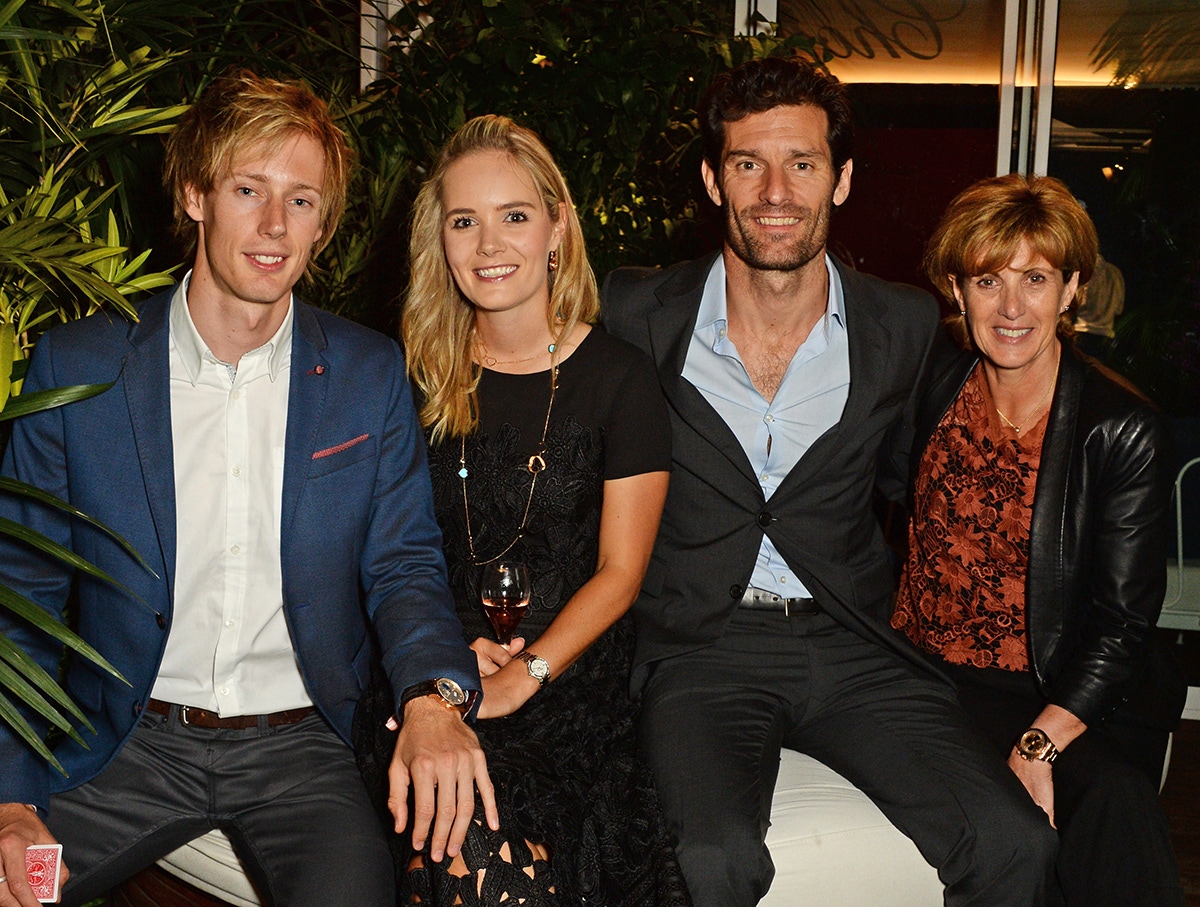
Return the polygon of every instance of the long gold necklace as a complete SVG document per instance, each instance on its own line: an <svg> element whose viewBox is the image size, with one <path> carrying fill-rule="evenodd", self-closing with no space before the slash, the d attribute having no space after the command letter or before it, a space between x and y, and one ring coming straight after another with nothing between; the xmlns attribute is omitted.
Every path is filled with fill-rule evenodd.
<svg viewBox="0 0 1200 907"><path fill-rule="evenodd" d="M1019 438L1023 427L1027 425L1034 416L1040 413L1043 405L1056 385L1057 373L1057 359L1055 369L1048 387L1033 409L1020 424L1016 424L1003 413L993 399L993 403L999 416L1003 423L1013 430Z"/></svg>
<svg viewBox="0 0 1200 907"><path fill-rule="evenodd" d="M466 529L471 560L475 566L482 566L500 559L514 547L524 534L538 478L546 468L545 453L545 445L557 387L558 364L553 364L551 368L550 396L541 438L536 452L529 457L526 467L531 476L530 488L521 522L512 541L493 557L482 560L478 559L475 551L471 524L467 486L468 471L465 455L465 434L461 440L459 476L461 483ZM550 350L553 355L553 345Z"/></svg>

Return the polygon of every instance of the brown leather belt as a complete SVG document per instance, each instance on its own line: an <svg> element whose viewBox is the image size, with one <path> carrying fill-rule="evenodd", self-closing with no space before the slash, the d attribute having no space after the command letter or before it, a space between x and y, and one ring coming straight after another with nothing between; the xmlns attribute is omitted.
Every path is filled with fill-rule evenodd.
<svg viewBox="0 0 1200 907"><path fill-rule="evenodd" d="M315 709L311 706L302 708L281 711L264 715L243 715L224 718L210 711L195 707L172 704L152 698L147 702L146 709L157 714L170 716L172 708L177 708L179 720L182 725L207 729L231 729L235 730L259 727L261 719L265 719L266 726L275 727L296 724L313 713Z"/></svg>
<svg viewBox="0 0 1200 907"><path fill-rule="evenodd" d="M803 597L785 598L771 592L753 587L748 587L740 600L740 607L757 610L783 611L786 616L801 615L811 615L820 613L820 608L812 598Z"/></svg>

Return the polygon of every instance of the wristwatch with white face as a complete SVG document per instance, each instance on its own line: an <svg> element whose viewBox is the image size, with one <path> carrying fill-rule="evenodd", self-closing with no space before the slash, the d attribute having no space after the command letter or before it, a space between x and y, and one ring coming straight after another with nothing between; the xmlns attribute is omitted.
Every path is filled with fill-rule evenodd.
<svg viewBox="0 0 1200 907"><path fill-rule="evenodd" d="M1037 728L1030 728L1021 735L1016 748L1019 755L1028 761L1041 761L1052 764L1060 752L1045 732Z"/></svg>
<svg viewBox="0 0 1200 907"><path fill-rule="evenodd" d="M542 658L529 651L522 651L514 657L526 663L528 675L539 681L539 687L543 686L551 679L550 665Z"/></svg>

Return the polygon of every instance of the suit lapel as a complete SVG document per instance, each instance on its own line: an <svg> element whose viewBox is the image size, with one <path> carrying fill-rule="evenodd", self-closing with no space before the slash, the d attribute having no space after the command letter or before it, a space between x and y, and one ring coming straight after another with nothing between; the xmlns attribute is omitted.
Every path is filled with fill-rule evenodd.
<svg viewBox="0 0 1200 907"><path fill-rule="evenodd" d="M666 283L656 292L662 307L650 313L648 320L651 349L659 374L661 385L669 403L683 420L714 447L758 489L759 485L741 444L725 422L694 385L681 376L695 325L704 285L714 259L710 257L682 270L675 278Z"/></svg>
<svg viewBox="0 0 1200 907"><path fill-rule="evenodd" d="M890 348L890 339L880 319L879 300L854 272L847 271L835 259L835 266L841 278L851 380L848 398L839 421L815 441L783 480L774 495L785 495L812 481L818 472L828 464L837 459L830 454L847 441L845 437L864 421L878 402L881 385L879 379Z"/></svg>
<svg viewBox="0 0 1200 907"><path fill-rule="evenodd" d="M297 299L295 308L285 450L285 458L281 516L281 552L290 550L288 542L293 520L316 446L316 435L324 410L328 382L333 379L324 352L327 347L327 340L313 309Z"/></svg>
<svg viewBox="0 0 1200 907"><path fill-rule="evenodd" d="M131 351L124 360L122 378L135 446L169 588L173 590L177 532L173 445L171 416L168 313L173 289L149 301L139 312L140 321L130 329Z"/></svg>

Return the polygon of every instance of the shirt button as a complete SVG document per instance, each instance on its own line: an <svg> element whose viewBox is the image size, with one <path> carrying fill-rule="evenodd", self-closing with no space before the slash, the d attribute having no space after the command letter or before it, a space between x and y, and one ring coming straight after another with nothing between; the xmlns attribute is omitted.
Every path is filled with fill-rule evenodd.
<svg viewBox="0 0 1200 907"><path fill-rule="evenodd" d="M225 620L225 627L230 628L234 627L235 621L231 619Z"/></svg>
<svg viewBox="0 0 1200 907"><path fill-rule="evenodd" d="M763 511L758 514L756 521L759 526L764 529L769 527L771 524L773 519L770 513L766 511Z"/></svg>
<svg viewBox="0 0 1200 907"><path fill-rule="evenodd" d="M770 414L767 414L764 420L766 423L771 424L775 421L774 416Z"/></svg>
<svg viewBox="0 0 1200 907"><path fill-rule="evenodd" d="M768 481L770 477L769 476L769 475L765 473L761 475L760 479L763 483L764 482Z"/></svg>
<svg viewBox="0 0 1200 907"><path fill-rule="evenodd" d="M226 687L221 687L218 691L220 695L225 696L229 695L229 689Z"/></svg>
<svg viewBox="0 0 1200 907"><path fill-rule="evenodd" d="M236 401L241 399L244 393L240 390L233 390L231 394L231 399Z"/></svg>
<svg viewBox="0 0 1200 907"><path fill-rule="evenodd" d="M788 582L788 577L785 573L785 575L783 575L779 578L779 582L782 584L787 584Z"/></svg>
<svg viewBox="0 0 1200 907"><path fill-rule="evenodd" d="M242 549L239 545L235 544L236 545L231 546L230 551L232 554L236 555L240 554Z"/></svg>
<svg viewBox="0 0 1200 907"><path fill-rule="evenodd" d="M242 474L242 470L240 466L234 466L231 471L231 472L234 477L238 477Z"/></svg>
<svg viewBox="0 0 1200 907"><path fill-rule="evenodd" d="M718 336L723 339L727 336L727 331L724 329L720 329L718 332Z"/></svg>

